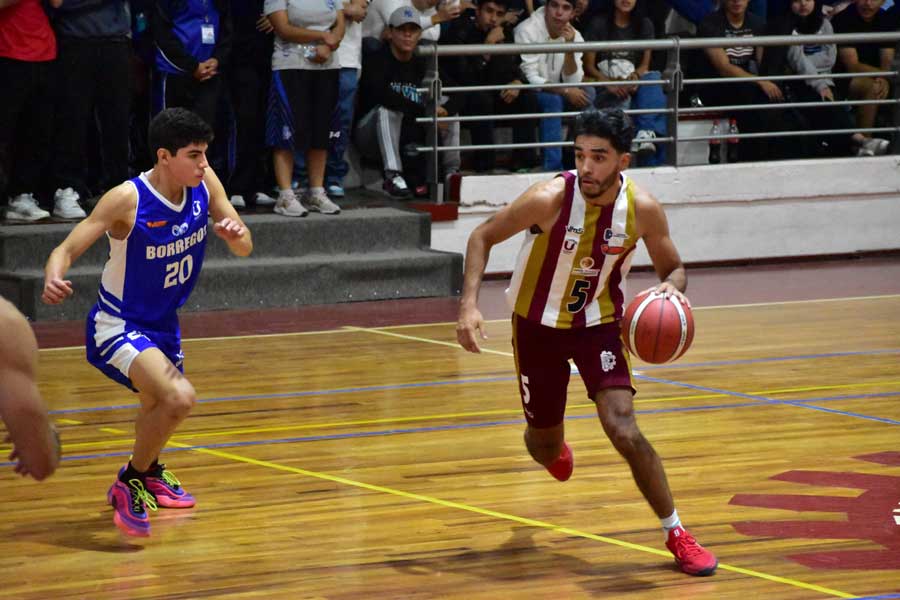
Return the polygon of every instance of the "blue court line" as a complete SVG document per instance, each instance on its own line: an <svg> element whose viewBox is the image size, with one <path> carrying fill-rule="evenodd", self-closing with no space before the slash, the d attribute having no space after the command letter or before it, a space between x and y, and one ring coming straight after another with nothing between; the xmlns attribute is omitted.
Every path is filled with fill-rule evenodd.
<svg viewBox="0 0 900 600"><path fill-rule="evenodd" d="M728 391L710 387L684 383L672 380L639 375L635 377L646 380L696 390L733 396L775 405L786 405L800 407L835 414L879 422L894 425L900 425L900 421L894 419L872 416L854 412L837 410L819 406L807 403L811 400L796 401L788 400L780 400L757 395Z"/></svg>
<svg viewBox="0 0 900 600"><path fill-rule="evenodd" d="M845 357L888 354L900 354L900 349L882 349L882 350L827 353L781 357L774 357L751 359L739 359L723 361L712 361L696 363L682 363L684 362L656 365L648 365L639 367L638 370L645 371L663 369L679 369L718 366L741 365L758 363L781 362L799 360Z"/></svg>
<svg viewBox="0 0 900 600"><path fill-rule="evenodd" d="M176 452L200 449L214 449L322 441L339 439L360 438L419 433L481 428L511 425L520 425L525 423L524 418L473 423L429 426L407 428L395 428L373 431L329 434L238 442L226 442L215 444L165 448L163 452ZM755 400L750 402L696 406L637 410L635 414L661 414L750 407L779 403L763 400ZM118 452L63 456L62 461L88 460L102 458L130 456L131 450ZM854 396L819 397L816 401L844 400L854 398L862 398L892 396L900 396L900 391L891 393L862 394ZM565 416L566 420L596 419L596 415L592 414ZM2 462L0 467L13 466L14 462Z"/></svg>
<svg viewBox="0 0 900 600"><path fill-rule="evenodd" d="M900 599L900 593L887 593L889 594L880 595L859 597L855 597L854 600L883 600Z"/></svg>
<svg viewBox="0 0 900 600"><path fill-rule="evenodd" d="M282 398L294 398L340 394L420 388L453 385L464 385L474 383L490 383L516 380L514 376L500 376L496 377L475 378L446 381L435 381L415 383L395 384L280 393L243 395L216 397L196 400L198 404L204 404L234 401L275 399ZM717 366L728 366L766 362L777 362L851 356L894 354L900 353L900 349L882 349L882 350L836 353L829 353L767 358L667 365L655 365L641 366L638 370L642 371L664 369ZM54 410L48 411L52 415L59 415L134 409L138 404L116 405ZM636 375L639 379L644 376Z"/></svg>

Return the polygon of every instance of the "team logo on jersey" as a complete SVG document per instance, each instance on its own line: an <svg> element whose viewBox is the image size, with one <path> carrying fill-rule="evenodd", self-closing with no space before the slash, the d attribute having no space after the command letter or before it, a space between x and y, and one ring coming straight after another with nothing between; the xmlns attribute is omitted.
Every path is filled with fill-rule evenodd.
<svg viewBox="0 0 900 600"><path fill-rule="evenodd" d="M574 252L577 248L578 244L578 240L571 238L566 238L563 243L563 253L570 254Z"/></svg>
<svg viewBox="0 0 900 600"><path fill-rule="evenodd" d="M192 208L193 212L193 216L196 217L200 216L200 215L202 211L202 206L200 201L198 200L194 200Z"/></svg>
<svg viewBox="0 0 900 600"><path fill-rule="evenodd" d="M187 233L188 227L188 223L183 223L180 225L172 225L172 233L175 237L179 237Z"/></svg>
<svg viewBox="0 0 900 600"><path fill-rule="evenodd" d="M609 351L603 350L600 355L601 361L601 367L604 372L608 372L614 369L616 365L616 359L615 354Z"/></svg>
<svg viewBox="0 0 900 600"><path fill-rule="evenodd" d="M157 228L165 226L168 222L169 221L163 220L160 220L156 221L147 221L145 225L149 228Z"/></svg>
<svg viewBox="0 0 900 600"><path fill-rule="evenodd" d="M593 258L589 256L584 256L579 262L579 267L572 270L574 274L586 276L596 276L599 274L599 270L593 268L595 263Z"/></svg>
<svg viewBox="0 0 900 600"><path fill-rule="evenodd" d="M630 237L624 233L616 233L610 228L608 228L604 231L603 238L605 242L601 244L601 251L607 255L618 255L625 251L624 242Z"/></svg>
<svg viewBox="0 0 900 600"><path fill-rule="evenodd" d="M571 225L566 226L566 230L568 233L572 233L578 235L580 235L584 233L584 229L580 227L576 227Z"/></svg>

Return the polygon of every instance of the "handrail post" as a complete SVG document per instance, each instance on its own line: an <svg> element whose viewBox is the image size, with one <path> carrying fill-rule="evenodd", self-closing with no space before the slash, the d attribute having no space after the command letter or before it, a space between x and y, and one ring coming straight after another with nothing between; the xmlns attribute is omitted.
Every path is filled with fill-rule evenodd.
<svg viewBox="0 0 900 600"><path fill-rule="evenodd" d="M424 81L429 91L428 113L432 120L426 136L426 145L431 146L431 155L428 161L426 171L426 179L429 191L430 200L439 203L443 201L440 195L441 186L439 181L440 171L440 155L438 151L440 139L437 115L442 93L442 83L440 79L438 65L438 54L434 51Z"/></svg>
<svg viewBox="0 0 900 600"><path fill-rule="evenodd" d="M678 165L678 122L679 116L680 94L683 88L683 73L681 68L680 45L680 38L676 36L671 36L674 45L669 51L663 78L669 81L667 88L667 108L671 111L667 113L667 136L673 139L669 145L671 150L667 154L667 163L674 167Z"/></svg>

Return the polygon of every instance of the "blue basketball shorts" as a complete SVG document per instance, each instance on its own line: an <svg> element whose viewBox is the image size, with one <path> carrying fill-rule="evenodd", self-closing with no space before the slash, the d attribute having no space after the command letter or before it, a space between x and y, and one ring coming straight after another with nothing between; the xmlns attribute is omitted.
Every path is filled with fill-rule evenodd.
<svg viewBox="0 0 900 600"><path fill-rule="evenodd" d="M86 355L88 362L114 381L136 392L138 391L129 377L129 371L134 360L142 352L151 348L158 348L179 371L184 372L183 365L184 356L181 347L180 335L177 333L157 331L138 327L134 324L105 312L95 305L88 315L86 325Z"/></svg>

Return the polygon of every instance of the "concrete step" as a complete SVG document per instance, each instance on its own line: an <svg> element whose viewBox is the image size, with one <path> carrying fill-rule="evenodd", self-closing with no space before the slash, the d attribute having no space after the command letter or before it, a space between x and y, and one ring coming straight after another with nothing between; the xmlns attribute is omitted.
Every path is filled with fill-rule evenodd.
<svg viewBox="0 0 900 600"><path fill-rule="evenodd" d="M315 212L304 218L288 218L273 214L249 214L242 217L250 228L254 239L254 258L289 257L302 257L312 252L331 254L343 254L357 252L378 252L401 248L427 247L430 243L430 223L428 215L417 211L385 207L349 210L337 215L321 215ZM12 271L43 268L50 253L74 227L75 223L58 223L9 226L0 226L0 271ZM108 258L108 243L101 238L77 261L80 266L102 266ZM207 257L213 259L229 256L227 246L215 237L210 227L210 239L207 245Z"/></svg>
<svg viewBox="0 0 900 600"><path fill-rule="evenodd" d="M385 299L458 295L462 287L462 255L417 248L405 248L396 250L359 253L308 253L301 257L207 258L198 284L183 310L241 309L290 306ZM48 306L39 301L43 286L43 270L34 268L0 272L0 294L9 299L33 320L61 320L82 319L94 303L102 269L100 265L82 265L70 270L66 277L72 280L75 294L60 306Z"/></svg>

